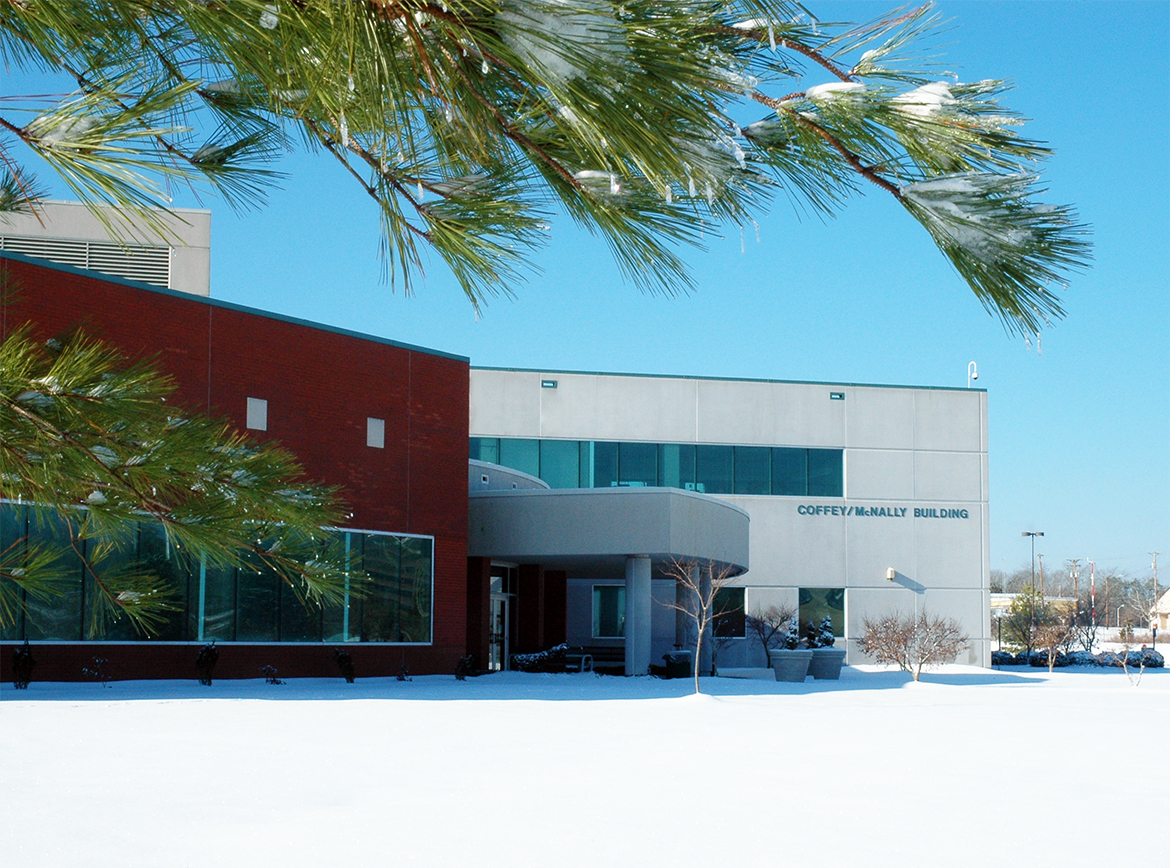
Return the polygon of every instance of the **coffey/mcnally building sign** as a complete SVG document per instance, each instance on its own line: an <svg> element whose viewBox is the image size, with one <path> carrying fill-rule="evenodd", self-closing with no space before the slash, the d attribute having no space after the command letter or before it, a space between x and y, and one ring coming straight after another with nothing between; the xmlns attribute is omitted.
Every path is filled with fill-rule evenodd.
<svg viewBox="0 0 1170 868"><path fill-rule="evenodd" d="M958 519L969 519L969 510L964 508L915 507L850 505L820 505L802 504L797 507L798 515L817 516L904 518L911 514L913 518Z"/></svg>

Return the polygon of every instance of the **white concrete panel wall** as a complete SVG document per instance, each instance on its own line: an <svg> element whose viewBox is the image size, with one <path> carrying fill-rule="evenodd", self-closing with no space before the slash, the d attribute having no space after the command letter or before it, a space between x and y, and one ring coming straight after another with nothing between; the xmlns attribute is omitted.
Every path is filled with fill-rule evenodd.
<svg viewBox="0 0 1170 868"><path fill-rule="evenodd" d="M850 663L862 660L855 646L863 620L897 609L916 611L924 605L941 615L958 618L973 641L965 662L990 664L987 396L981 391L750 381L728 381L610 375L471 370L472 435L845 448L845 498L722 496L750 514L750 571L736 581L748 589L749 612L755 600L794 599L798 587L846 587L846 642ZM762 665L762 653L748 640L723 649L721 665ZM966 518L915 516L915 510L966 510ZM840 514L803 514L801 507L836 507ZM540 389L540 379L557 379L557 389ZM664 637L657 635L653 655L657 663ZM884 577L891 566L898 572L894 583ZM845 392L845 400L831 400L830 392Z"/></svg>

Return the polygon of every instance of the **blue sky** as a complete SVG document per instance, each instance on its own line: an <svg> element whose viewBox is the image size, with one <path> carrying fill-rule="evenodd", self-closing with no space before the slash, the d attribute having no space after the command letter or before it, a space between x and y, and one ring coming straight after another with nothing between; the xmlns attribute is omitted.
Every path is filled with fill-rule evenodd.
<svg viewBox="0 0 1170 868"><path fill-rule="evenodd" d="M1023 130L1057 150L1045 172L1050 202L1074 203L1093 230L1095 263L1089 272L1073 275L1064 301L1068 316L1041 335L1042 352L1007 333L981 306L914 221L876 187L828 223L797 214L783 200L742 239L736 227L688 256L699 290L678 299L648 297L623 282L604 244L561 219L553 224L550 246L537 257L542 273L520 287L516 298L491 301L479 320L437 258L411 299L382 283L376 210L326 159L290 156L279 166L291 176L265 209L238 216L215 199L202 202L213 210L212 295L220 299L469 356L475 365L890 384L964 387L971 359L990 398L991 568L1013 570L1029 561L1028 529L1046 533L1037 546L1048 568L1074 557L1138 576L1149 576L1150 551L1160 550L1163 584L1170 573L1170 2L945 2L937 10L954 26L937 40L944 63L964 80L1011 78L1017 86L1004 103L1033 120ZM822 20L869 20L889 8L879 3L812 3L806 6Z"/></svg>

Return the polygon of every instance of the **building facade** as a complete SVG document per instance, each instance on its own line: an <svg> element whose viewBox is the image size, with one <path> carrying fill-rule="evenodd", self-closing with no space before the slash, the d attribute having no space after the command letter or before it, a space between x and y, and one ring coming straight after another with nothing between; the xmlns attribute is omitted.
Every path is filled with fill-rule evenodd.
<svg viewBox="0 0 1170 868"><path fill-rule="evenodd" d="M864 660L856 645L866 619L892 612L926 611L959 620L972 642L960 662L990 665L988 485L986 391L977 390L735 380L472 368L470 394L471 458L510 466L561 490L683 490L722 500L750 517L750 566L731 582L742 590L727 597L746 614L775 604L797 608L802 625L830 616L852 663ZM568 567L566 641L581 645L596 644L615 628L605 615L606 587L620 582L575 573ZM763 649L746 634L741 621L725 624L717 661L723 667L766 666ZM670 650L677 638L669 588L655 591L653 660Z"/></svg>
<svg viewBox="0 0 1170 868"><path fill-rule="evenodd" d="M0 251L0 339L28 324L39 341L81 330L120 349L129 360L150 359L177 381L176 406L225 419L254 438L278 441L298 458L309 479L337 486L352 513L346 527L337 529L361 564L375 579L376 591L337 610L308 613L272 575L181 568L165 560L165 540L143 527L134 557L160 559L177 586L184 607L153 637L137 636L124 624L96 633L87 616L87 579L79 562L74 583L63 597L44 604L29 600L25 612L0 635L6 642L35 641L38 680L74 680L99 652L116 677L191 677L196 649L214 638L222 648L217 673L222 677L256 677L263 664L289 675L337 675L332 648L347 645L360 674L396 674L404 664L415 671L450 672L466 647L465 594L467 539L466 463L468 361L464 358L308 323ZM9 500L0 505L0 548L38 533L25 507Z"/></svg>

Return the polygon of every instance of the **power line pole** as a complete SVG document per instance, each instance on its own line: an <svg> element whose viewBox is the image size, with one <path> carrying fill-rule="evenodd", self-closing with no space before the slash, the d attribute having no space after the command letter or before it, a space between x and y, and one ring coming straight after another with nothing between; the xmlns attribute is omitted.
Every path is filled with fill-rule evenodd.
<svg viewBox="0 0 1170 868"><path fill-rule="evenodd" d="M1080 620L1079 587L1078 583L1079 575L1079 559L1069 559L1065 564L1069 566L1070 572L1070 576L1073 582L1074 596L1074 601L1075 623L1079 624Z"/></svg>
<svg viewBox="0 0 1170 868"><path fill-rule="evenodd" d="M1157 562L1157 556L1162 553L1155 551L1150 553L1153 559L1152 567L1153 571L1153 581L1154 585L1153 596L1153 602L1151 608L1151 618L1156 625L1157 619L1158 593Z"/></svg>

